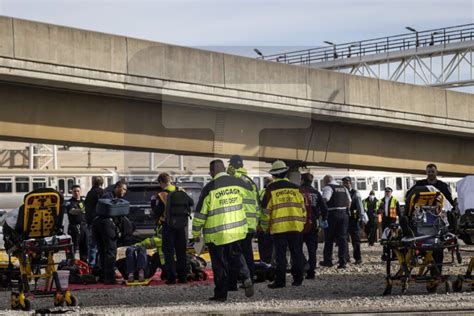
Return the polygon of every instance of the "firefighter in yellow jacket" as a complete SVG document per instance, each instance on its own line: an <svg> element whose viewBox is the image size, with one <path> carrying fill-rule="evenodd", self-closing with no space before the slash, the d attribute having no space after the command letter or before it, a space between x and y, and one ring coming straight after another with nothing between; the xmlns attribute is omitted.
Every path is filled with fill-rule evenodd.
<svg viewBox="0 0 474 316"><path fill-rule="evenodd" d="M273 163L272 168L269 172L276 179L267 188L265 195L262 202L262 217L260 223L263 229L268 229L273 239L275 251L276 269L275 281L267 286L270 288L281 288L286 286L286 265L287 267L286 252L288 247L290 251L292 264L291 272L293 276L293 286L301 286L303 279L303 273L302 233L306 220L306 212L304 198L300 191L299 186L290 182L286 176L289 169L283 161L278 160Z"/></svg>
<svg viewBox="0 0 474 316"><path fill-rule="evenodd" d="M203 189L197 205L193 220L192 233L196 241L200 239L201 229L210 253L215 285L214 296L209 300L222 302L226 300L229 287L229 275L239 275L242 280L246 296L251 297L254 293L253 285L248 267L242 254L241 241L247 236L248 228L246 214L243 205L243 200L249 187L245 182L227 174L224 164L221 160L215 160L210 163L210 174L213 179Z"/></svg>
<svg viewBox="0 0 474 316"><path fill-rule="evenodd" d="M230 175L240 179L247 183L250 186L251 190L245 190L245 195L243 200L243 204L247 219L248 231L246 238L242 242L242 251L251 275L251 279L253 280L255 271L253 250L252 241L255 236L257 225L257 219L259 211L258 194L258 190L256 185L252 179L247 175L247 171L244 167L242 158L238 155L233 155L230 159L227 171ZM236 286L235 282L232 282L230 289L236 290Z"/></svg>

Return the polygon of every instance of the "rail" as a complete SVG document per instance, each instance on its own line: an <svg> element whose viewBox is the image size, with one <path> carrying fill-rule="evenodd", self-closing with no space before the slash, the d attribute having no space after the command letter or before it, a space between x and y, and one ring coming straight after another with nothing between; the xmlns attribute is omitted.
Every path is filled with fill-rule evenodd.
<svg viewBox="0 0 474 316"><path fill-rule="evenodd" d="M329 42L325 42L331 46L322 47L263 56L256 58L289 64L309 64L328 61L367 55L385 53L438 45L446 45L451 43L467 41L472 41L474 36L474 23L462 25L422 31L418 31L412 28L406 27L412 32L393 36L340 44L336 44Z"/></svg>

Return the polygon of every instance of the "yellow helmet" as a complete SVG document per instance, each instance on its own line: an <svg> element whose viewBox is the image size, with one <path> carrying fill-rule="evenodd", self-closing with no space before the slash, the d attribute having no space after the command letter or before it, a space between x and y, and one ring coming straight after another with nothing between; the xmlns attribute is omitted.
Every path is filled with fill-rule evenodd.
<svg viewBox="0 0 474 316"><path fill-rule="evenodd" d="M289 168L284 161L280 160L275 160L277 161L273 162L271 170L269 172L270 174L275 175L287 172L289 169Z"/></svg>

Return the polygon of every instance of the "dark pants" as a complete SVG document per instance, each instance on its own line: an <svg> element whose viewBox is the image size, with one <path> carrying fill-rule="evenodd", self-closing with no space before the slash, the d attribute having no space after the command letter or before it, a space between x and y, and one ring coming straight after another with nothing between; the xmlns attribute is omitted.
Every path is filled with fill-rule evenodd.
<svg viewBox="0 0 474 316"><path fill-rule="evenodd" d="M377 230L378 218L376 213L369 213L369 220L365 227L365 232L367 236L369 246L371 246L375 243L377 235Z"/></svg>
<svg viewBox="0 0 474 316"><path fill-rule="evenodd" d="M126 249L126 256L127 274L134 273L138 272L140 270L144 270L145 271L148 265L147 255L146 250L144 247L138 246L131 246Z"/></svg>
<svg viewBox="0 0 474 316"><path fill-rule="evenodd" d="M286 286L286 277L287 261L286 254L288 247L290 252L292 265L291 270L294 282L302 282L304 274L302 244L302 233L281 233L272 235L275 249L276 268L275 273L275 284L279 286Z"/></svg>
<svg viewBox="0 0 474 316"><path fill-rule="evenodd" d="M99 217L94 220L93 225L93 232L96 238L97 244L97 248L99 257L99 261L101 272L101 277L104 283L115 283L115 268L117 249L117 241L116 228L111 218L103 218Z"/></svg>
<svg viewBox="0 0 474 316"><path fill-rule="evenodd" d="M245 238L242 242L242 252L249 270L252 281L254 276L255 270L254 258L253 251L252 242L254 235L254 233L248 233Z"/></svg>
<svg viewBox="0 0 474 316"><path fill-rule="evenodd" d="M431 275L436 276L438 276L442 274L442 266L444 258L444 253L443 249L434 249L433 252L433 260L436 267L436 268L431 269Z"/></svg>
<svg viewBox="0 0 474 316"><path fill-rule="evenodd" d="M318 245L318 231L313 229L308 233L304 233L303 236L303 243L306 245L308 253L308 263L309 267L307 273L308 276L314 276L315 274L316 265L317 259L316 257Z"/></svg>
<svg viewBox="0 0 474 316"><path fill-rule="evenodd" d="M356 261L362 260L360 247L361 247L360 231L359 220L353 219L355 218L350 217L349 219L348 228L348 236L350 236L351 241L353 249L353 256ZM347 262L351 261L350 260L349 250L347 246Z"/></svg>
<svg viewBox="0 0 474 316"><path fill-rule="evenodd" d="M328 227L325 234L326 239L325 241L323 254L325 263L332 264L332 259L333 247L335 240L338 246L338 257L340 265L346 265L347 241L347 234L348 228L349 216L345 210L332 210L328 212Z"/></svg>
<svg viewBox="0 0 474 316"><path fill-rule="evenodd" d="M224 245L207 244L209 250L214 277L214 283L215 287L214 292L214 297L219 298L226 299L230 283L230 275L238 275L240 279L245 280L250 278L250 274L244 258L242 254L241 241L237 241L232 243Z"/></svg>
<svg viewBox="0 0 474 316"><path fill-rule="evenodd" d="M165 262L165 268L168 280L176 280L176 276L181 280L186 280L188 271L187 267L186 256L186 235L185 228L179 229L173 228L164 223L162 231L162 245ZM175 260L175 254L176 256L176 263Z"/></svg>
<svg viewBox="0 0 474 316"><path fill-rule="evenodd" d="M386 228L390 228L390 224L395 223L396 223L396 218L392 218L384 216L382 219L382 233L384 232ZM388 247L387 246L383 246L383 257L388 257L389 255ZM401 223L403 223L403 216L400 220ZM403 230L403 225L401 225L402 227ZM405 220L407 220L406 217ZM408 226L408 221L407 224ZM411 236L406 236L409 237Z"/></svg>
<svg viewBox="0 0 474 316"><path fill-rule="evenodd" d="M79 259L87 263L88 255L87 239L86 230L86 224L73 224L69 223L68 228L68 233L71 237L73 242L73 248L74 256L79 251Z"/></svg>
<svg viewBox="0 0 474 316"><path fill-rule="evenodd" d="M258 245L258 249L260 257L260 261L264 262L268 264L271 264L272 260L273 250L273 240L271 236L268 232L258 231L260 232L257 232Z"/></svg>

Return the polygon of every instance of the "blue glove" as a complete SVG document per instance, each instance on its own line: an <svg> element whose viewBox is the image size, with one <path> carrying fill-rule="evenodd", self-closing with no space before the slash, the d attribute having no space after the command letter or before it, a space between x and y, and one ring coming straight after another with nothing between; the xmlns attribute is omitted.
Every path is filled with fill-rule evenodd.
<svg viewBox="0 0 474 316"><path fill-rule="evenodd" d="M321 227L324 229L328 228L328 221L326 220L322 220L321 223Z"/></svg>

